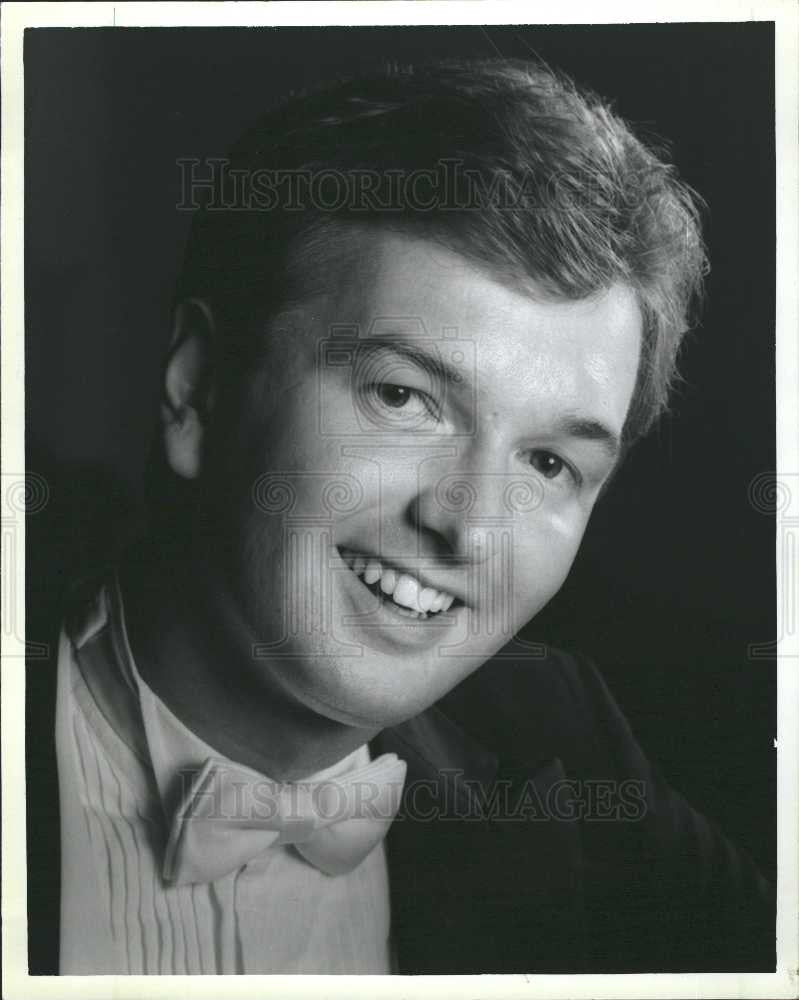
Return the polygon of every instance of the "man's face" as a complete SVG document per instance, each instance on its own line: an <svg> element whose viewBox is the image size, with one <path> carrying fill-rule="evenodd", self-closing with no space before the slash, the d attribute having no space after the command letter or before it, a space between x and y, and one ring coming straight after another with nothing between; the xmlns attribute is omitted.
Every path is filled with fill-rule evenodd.
<svg viewBox="0 0 799 1000"><path fill-rule="evenodd" d="M363 244L360 265L341 279L337 292L317 298L275 320L263 362L243 386L239 425L227 443L228 486L224 534L236 601L255 638L254 669L269 673L289 694L321 714L345 723L379 727L406 719L425 709L504 646L557 592L569 572L599 490L611 470L636 378L641 334L641 316L632 292L621 285L594 299L574 302L536 300L501 283L457 254L420 239L382 233Z"/></svg>

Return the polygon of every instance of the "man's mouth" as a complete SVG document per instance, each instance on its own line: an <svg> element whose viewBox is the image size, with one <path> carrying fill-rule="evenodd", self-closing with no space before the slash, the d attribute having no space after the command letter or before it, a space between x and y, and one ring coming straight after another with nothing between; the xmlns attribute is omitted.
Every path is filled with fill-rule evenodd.
<svg viewBox="0 0 799 1000"><path fill-rule="evenodd" d="M352 550L340 548L339 552L344 562L371 592L384 602L392 605L395 611L411 619L426 620L451 609L453 604L460 605L459 601L453 594L424 585L419 579L406 571L396 568L376 557L357 553Z"/></svg>

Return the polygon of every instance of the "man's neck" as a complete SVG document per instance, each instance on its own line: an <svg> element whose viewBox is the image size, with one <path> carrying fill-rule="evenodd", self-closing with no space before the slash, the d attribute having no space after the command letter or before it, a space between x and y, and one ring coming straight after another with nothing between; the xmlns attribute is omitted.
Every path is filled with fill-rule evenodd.
<svg viewBox="0 0 799 1000"><path fill-rule="evenodd" d="M190 558L173 554L166 558L155 545L147 544L130 553L120 569L120 584L128 636L138 672L155 693L187 727L226 756L277 780L298 780L336 763L375 735L377 731L353 727L321 716L288 695L261 664L253 671L253 639L224 590L209 579L207 563L200 571Z"/></svg>

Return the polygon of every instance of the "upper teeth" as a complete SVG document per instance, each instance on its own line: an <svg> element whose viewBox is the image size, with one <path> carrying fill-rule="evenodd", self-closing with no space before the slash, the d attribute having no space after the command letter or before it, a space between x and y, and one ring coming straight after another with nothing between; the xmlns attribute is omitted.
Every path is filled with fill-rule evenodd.
<svg viewBox="0 0 799 1000"><path fill-rule="evenodd" d="M369 558L347 551L342 551L342 556L347 565L359 576L363 576L365 583L372 585L379 581L382 592L392 597L393 601L406 608L420 613L448 611L455 599L454 595L425 586L415 577L406 573L401 573L373 558Z"/></svg>

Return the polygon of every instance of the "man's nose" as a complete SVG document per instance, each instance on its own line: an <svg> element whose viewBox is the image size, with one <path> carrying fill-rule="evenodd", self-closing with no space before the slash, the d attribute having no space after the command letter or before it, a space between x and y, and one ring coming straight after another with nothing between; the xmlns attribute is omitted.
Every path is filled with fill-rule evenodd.
<svg viewBox="0 0 799 1000"><path fill-rule="evenodd" d="M431 478L422 483L410 506L409 514L420 535L435 546L436 554L459 563L479 564L491 558L495 548L491 541L498 532L504 534L521 512L514 507L514 502L525 501L530 506L532 488L529 483L500 472L460 472L454 471Z"/></svg>

